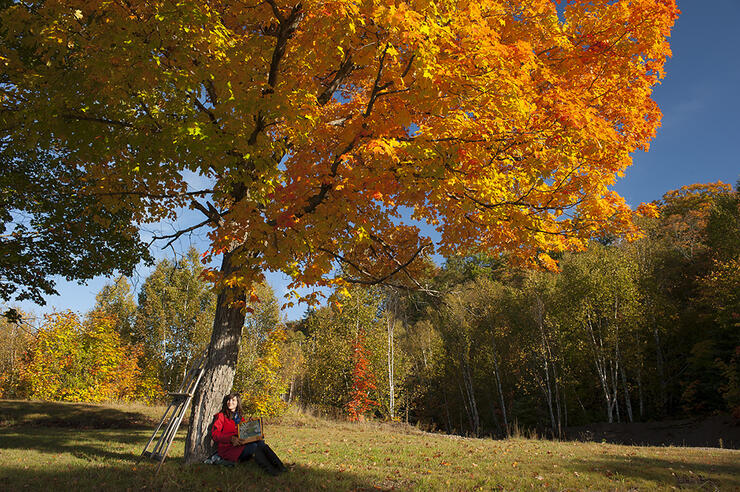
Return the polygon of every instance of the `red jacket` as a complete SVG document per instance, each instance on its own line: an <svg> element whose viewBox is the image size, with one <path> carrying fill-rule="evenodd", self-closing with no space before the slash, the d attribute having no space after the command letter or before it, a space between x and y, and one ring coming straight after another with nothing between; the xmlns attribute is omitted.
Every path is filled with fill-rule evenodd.
<svg viewBox="0 0 740 492"><path fill-rule="evenodd" d="M222 459L236 462L245 446L232 446L230 437L238 435L238 430L236 424L233 419L228 418L222 411L216 415L212 428L212 438L217 444L218 454Z"/></svg>

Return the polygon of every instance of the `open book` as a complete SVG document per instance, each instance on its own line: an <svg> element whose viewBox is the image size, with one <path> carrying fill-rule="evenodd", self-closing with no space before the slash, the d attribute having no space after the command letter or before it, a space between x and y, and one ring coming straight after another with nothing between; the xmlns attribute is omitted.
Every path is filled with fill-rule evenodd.
<svg viewBox="0 0 740 492"><path fill-rule="evenodd" d="M262 440L264 436L263 426L261 417L256 419L246 420L240 423L239 428L239 439L246 443Z"/></svg>

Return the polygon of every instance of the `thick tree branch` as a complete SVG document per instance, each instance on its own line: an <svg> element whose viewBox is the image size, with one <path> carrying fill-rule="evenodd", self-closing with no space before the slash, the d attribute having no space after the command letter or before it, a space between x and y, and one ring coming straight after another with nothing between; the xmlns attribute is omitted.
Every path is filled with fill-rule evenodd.
<svg viewBox="0 0 740 492"><path fill-rule="evenodd" d="M391 86L394 82L387 82L381 85L380 82L382 75L384 66L384 62L389 46L387 43L380 57L378 69L366 110L363 117L367 118L370 114L379 92Z"/></svg>
<svg viewBox="0 0 740 492"><path fill-rule="evenodd" d="M200 111L207 115L211 123L221 132L223 131L216 117L199 99L196 95L189 92L188 95Z"/></svg>
<svg viewBox="0 0 740 492"><path fill-rule="evenodd" d="M301 213L295 215L299 218L314 211L318 205L322 203L333 186L331 183L323 183L317 193L309 198ZM336 156L332 164L329 175L331 177L335 177L337 173L339 164L341 163L341 157L353 149L360 137L358 136L349 143L343 150L343 151Z"/></svg>
<svg viewBox="0 0 740 492"><path fill-rule="evenodd" d="M193 207L194 208L200 211L217 227L221 225L221 218L226 214L221 212L220 212L214 207L212 203L208 202L206 206L197 201L193 199L191 202Z"/></svg>
<svg viewBox="0 0 740 492"><path fill-rule="evenodd" d="M355 66L352 60L352 56L348 55L343 62L342 62L333 79L327 86L317 99L320 105L325 105L331 98L336 90L343 82L347 76L351 73Z"/></svg>
<svg viewBox="0 0 740 492"><path fill-rule="evenodd" d="M170 194L156 194L144 192L133 191L111 192L101 192L103 193L94 192L89 194L93 196L137 196L145 198L161 199L176 198L207 195L213 193L213 190L209 189L201 190L185 192L181 192Z"/></svg>
<svg viewBox="0 0 740 492"><path fill-rule="evenodd" d="M275 15L279 21L279 29L277 34L277 38L269 70L268 79L268 84L270 88L267 93L272 92L276 86L278 73L279 65L285 53L288 41L295 31L303 15L302 9L302 5L299 3L293 7L288 17L284 17L273 0L266 0L271 6Z"/></svg>

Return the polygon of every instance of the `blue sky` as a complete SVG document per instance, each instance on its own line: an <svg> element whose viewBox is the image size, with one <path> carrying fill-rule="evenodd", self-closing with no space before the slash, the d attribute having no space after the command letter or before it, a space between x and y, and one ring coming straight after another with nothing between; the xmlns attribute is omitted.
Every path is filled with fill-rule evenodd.
<svg viewBox="0 0 740 492"><path fill-rule="evenodd" d="M665 78L653 94L663 112L662 125L648 152L635 154L633 165L614 187L633 207L659 198L667 191L688 184L721 180L733 184L740 178L740 76L740 0L714 0L707 2L696 0L678 0L682 12L671 37L673 57L668 61ZM70 309L84 313L94 305L96 295L108 279L97 278L84 285L57 279L58 296L47 296L47 305L42 307L29 303L21 303L20 308L38 315L57 310ZM284 294L287 279L278 275L270 275L268 279L278 295ZM203 238L194 236L180 241L175 250L185 251L190 243L204 250ZM283 313L289 319L297 319L305 312L305 306L298 306ZM142 268L132 280L135 287L139 287L150 271ZM172 256L171 251L155 250L157 258Z"/></svg>
<svg viewBox="0 0 740 492"><path fill-rule="evenodd" d="M614 188L632 205L660 198L664 192L687 184L720 180L734 184L740 176L740 52L740 29L740 0L714 0L707 2L692 0L678 1L682 13L671 35L672 57L666 65L666 76L654 92L654 98L663 111L662 126L651 144L649 153L636 153L632 166Z"/></svg>

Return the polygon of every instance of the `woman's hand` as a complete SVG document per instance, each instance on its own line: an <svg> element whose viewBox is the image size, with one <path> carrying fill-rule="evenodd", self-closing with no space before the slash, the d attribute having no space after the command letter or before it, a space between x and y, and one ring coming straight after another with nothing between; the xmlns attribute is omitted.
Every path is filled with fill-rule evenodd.
<svg viewBox="0 0 740 492"><path fill-rule="evenodd" d="M241 438L240 440L238 436L232 436L230 441L232 446L237 446L241 445Z"/></svg>

